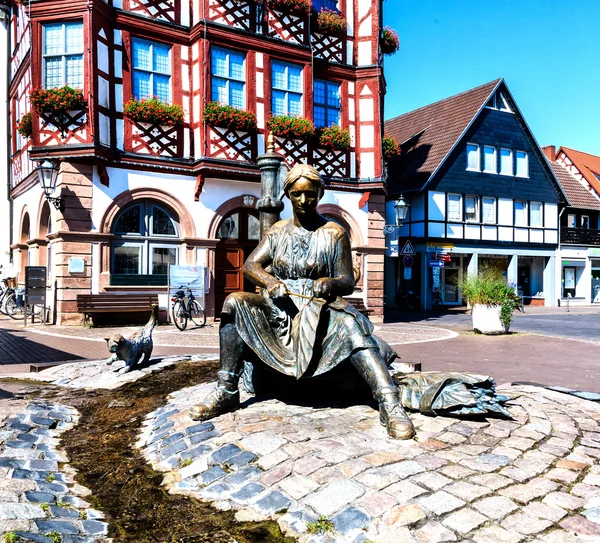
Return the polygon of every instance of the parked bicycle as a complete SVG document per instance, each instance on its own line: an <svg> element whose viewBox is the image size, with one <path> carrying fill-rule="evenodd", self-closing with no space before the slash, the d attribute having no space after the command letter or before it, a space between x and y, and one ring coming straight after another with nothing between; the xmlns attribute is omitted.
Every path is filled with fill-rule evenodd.
<svg viewBox="0 0 600 543"><path fill-rule="evenodd" d="M41 307L29 305L26 310L24 302L24 289L16 289L8 285L8 280L3 278L0 288L0 312L16 320L20 320L24 319L26 313L28 317L35 316L39 316L41 313Z"/></svg>
<svg viewBox="0 0 600 543"><path fill-rule="evenodd" d="M205 326L206 322L206 317L205 312L200 304L195 298L189 284L187 285L181 285L174 295L171 299L172 303L172 315L174 323L180 331L184 331L187 327L189 318L196 326L201 327ZM184 290L182 290L187 288L188 292L187 297Z"/></svg>

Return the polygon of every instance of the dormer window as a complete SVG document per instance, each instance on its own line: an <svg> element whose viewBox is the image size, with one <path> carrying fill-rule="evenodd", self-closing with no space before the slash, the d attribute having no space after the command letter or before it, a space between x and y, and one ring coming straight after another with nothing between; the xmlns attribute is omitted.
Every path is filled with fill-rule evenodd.
<svg viewBox="0 0 600 543"><path fill-rule="evenodd" d="M496 92L485 105L491 109L496 109L505 112L510 113L514 113L513 109L510 104L505 94L500 91Z"/></svg>

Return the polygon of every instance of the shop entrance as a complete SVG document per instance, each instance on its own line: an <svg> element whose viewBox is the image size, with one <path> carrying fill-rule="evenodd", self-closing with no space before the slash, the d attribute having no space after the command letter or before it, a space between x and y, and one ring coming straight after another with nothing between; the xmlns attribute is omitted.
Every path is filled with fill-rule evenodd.
<svg viewBox="0 0 600 543"><path fill-rule="evenodd" d="M592 273L591 282L591 289L592 287L591 299L592 303L600 303L600 260L592 260L592 268L591 275Z"/></svg>
<svg viewBox="0 0 600 543"><path fill-rule="evenodd" d="M459 290L458 285L462 277L461 257L453 256L450 262L446 262L444 267L441 270L441 291L442 301L444 305L461 305L462 301Z"/></svg>

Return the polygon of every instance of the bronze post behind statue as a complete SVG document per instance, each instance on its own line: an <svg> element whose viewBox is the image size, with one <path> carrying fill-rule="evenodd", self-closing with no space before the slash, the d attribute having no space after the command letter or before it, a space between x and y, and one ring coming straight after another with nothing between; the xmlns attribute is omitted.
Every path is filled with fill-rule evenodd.
<svg viewBox="0 0 600 543"><path fill-rule="evenodd" d="M279 171L284 158L274 151L274 138L269 134L266 152L258 157L257 161L261 174L261 197L257 202L256 207L260 212L260 234L261 240L271 226L280 220L280 213L283 209L284 205L280 198L278 182Z"/></svg>

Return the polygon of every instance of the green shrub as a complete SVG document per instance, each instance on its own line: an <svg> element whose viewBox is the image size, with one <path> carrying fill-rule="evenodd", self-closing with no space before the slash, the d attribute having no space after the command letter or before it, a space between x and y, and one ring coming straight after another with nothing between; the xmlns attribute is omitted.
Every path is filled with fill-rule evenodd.
<svg viewBox="0 0 600 543"><path fill-rule="evenodd" d="M309 522L307 524L307 532L310 534L318 534L331 533L335 532L335 528L332 522L325 517L326 516L321 516L317 521Z"/></svg>

